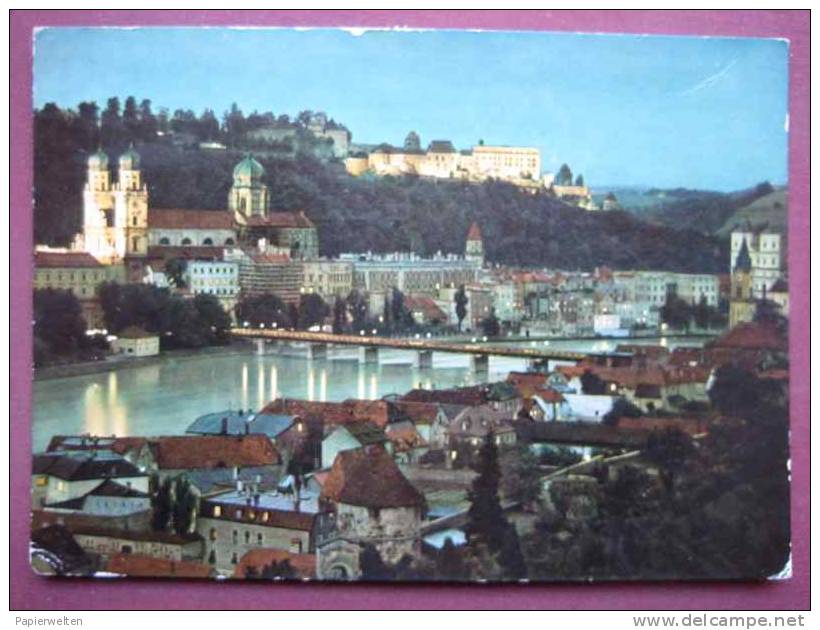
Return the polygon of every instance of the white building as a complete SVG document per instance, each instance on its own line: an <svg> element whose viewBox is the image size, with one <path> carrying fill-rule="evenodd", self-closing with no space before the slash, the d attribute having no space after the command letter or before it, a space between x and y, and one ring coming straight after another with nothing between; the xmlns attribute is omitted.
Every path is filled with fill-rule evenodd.
<svg viewBox="0 0 820 630"><path fill-rule="evenodd" d="M217 298L225 310L230 313L235 305L240 290L239 279L239 266L237 262L214 260L190 260L187 264L185 275L186 284L193 294L203 294L212 295Z"/></svg>
<svg viewBox="0 0 820 630"><path fill-rule="evenodd" d="M363 254L349 253L341 254L339 259L353 264L353 286L372 292L378 292L396 288L405 293L419 293L434 295L443 287L456 286L475 282L481 263L454 254L444 255L440 253L426 259L414 253L400 252L389 254L374 254L369 252Z"/></svg>
<svg viewBox="0 0 820 630"><path fill-rule="evenodd" d="M732 231L731 238L730 273L734 270L737 258L744 240L746 241L752 264L751 274L752 286L752 294L754 298L762 298L780 278L784 278L786 265L786 254L785 239L780 232L766 228L755 228L750 225Z"/></svg>
<svg viewBox="0 0 820 630"><path fill-rule="evenodd" d="M121 331L112 343L112 348L115 352L132 357L139 357L154 356L159 354L160 348L159 335L148 332L138 327L132 326Z"/></svg>

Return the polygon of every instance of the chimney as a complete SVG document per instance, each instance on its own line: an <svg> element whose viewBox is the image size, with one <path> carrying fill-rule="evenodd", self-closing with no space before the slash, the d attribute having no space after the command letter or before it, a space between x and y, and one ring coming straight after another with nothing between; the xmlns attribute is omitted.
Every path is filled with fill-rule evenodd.
<svg viewBox="0 0 820 630"><path fill-rule="evenodd" d="M242 480L237 479L236 483L236 487L237 493L242 494L243 492L243 485L244 485Z"/></svg>
<svg viewBox="0 0 820 630"><path fill-rule="evenodd" d="M221 434L223 435L227 435L228 433L228 419L227 417L223 417L221 423Z"/></svg>
<svg viewBox="0 0 820 630"><path fill-rule="evenodd" d="M233 470L233 478L234 482L238 481L239 477L239 467L234 465Z"/></svg>

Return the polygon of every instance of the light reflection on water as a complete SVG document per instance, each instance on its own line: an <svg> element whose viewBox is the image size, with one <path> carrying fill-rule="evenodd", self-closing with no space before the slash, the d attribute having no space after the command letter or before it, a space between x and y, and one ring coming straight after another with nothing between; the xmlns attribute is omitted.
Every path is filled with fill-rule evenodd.
<svg viewBox="0 0 820 630"><path fill-rule="evenodd" d="M481 376L472 373L468 356L435 354L433 368L422 370L412 367L412 353L398 350L381 350L380 365L360 365L349 351L332 349L329 360L310 362L302 358L270 354L261 356L250 353L165 359L155 364L84 376L38 381L34 383L33 443L35 450L43 450L53 434L89 433L100 435L143 435L180 434L198 415L227 408L258 409L276 396L335 402L352 397L376 399L391 393L402 393L415 387L442 388L474 384L478 380L501 380L509 371L526 369L526 362L522 359L491 357L488 373ZM618 342L592 340L585 342L551 342L552 348L603 351L613 349ZM673 347L676 341L669 339L668 346Z"/></svg>

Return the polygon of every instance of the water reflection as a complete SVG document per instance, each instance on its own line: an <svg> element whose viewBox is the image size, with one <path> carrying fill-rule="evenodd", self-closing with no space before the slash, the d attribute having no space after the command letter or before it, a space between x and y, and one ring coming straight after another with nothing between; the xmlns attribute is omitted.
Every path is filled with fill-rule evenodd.
<svg viewBox="0 0 820 630"><path fill-rule="evenodd" d="M433 369L422 372L398 361L407 353L385 351L380 354L386 366L360 365L349 350L332 354L330 360L309 362L304 359L273 354L257 357L253 353L191 358L183 361L171 359L149 366L131 367L114 372L34 382L33 442L36 450L44 449L52 435L77 433L153 435L181 433L198 415L228 408L257 409L276 396L328 401L350 398L379 398L387 394L405 392L415 387L442 388L472 384L477 380L469 368L469 358L458 355L434 355ZM477 377L482 380L501 380L509 371L526 369L525 360L493 357L488 374ZM596 342L589 341L581 349L590 350ZM568 347L566 343L552 342L551 347ZM251 365L256 369L256 379L250 378ZM668 338L668 347L674 347L676 340Z"/></svg>

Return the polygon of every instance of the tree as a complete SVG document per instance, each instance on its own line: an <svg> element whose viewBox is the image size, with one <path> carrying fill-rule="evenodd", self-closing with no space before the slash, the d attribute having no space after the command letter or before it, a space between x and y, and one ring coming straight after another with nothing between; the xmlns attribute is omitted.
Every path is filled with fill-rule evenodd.
<svg viewBox="0 0 820 630"><path fill-rule="evenodd" d="M540 497L542 488L541 473L538 468L539 460L527 445L522 445L508 450L501 455L501 490L505 499L527 506L534 504Z"/></svg>
<svg viewBox="0 0 820 630"><path fill-rule="evenodd" d="M329 315L330 311L329 307L319 295L314 293L300 295L298 323L298 328L305 331L313 326L324 324L325 318Z"/></svg>
<svg viewBox="0 0 820 630"><path fill-rule="evenodd" d="M185 280L185 274L187 270L187 260L179 257L168 259L165 265L165 272L169 279L176 288L181 289L186 288L187 284Z"/></svg>
<svg viewBox="0 0 820 630"><path fill-rule="evenodd" d="M597 374L587 369L581 376L580 378L582 389L582 393L588 395L604 395L607 393L606 388L606 384Z"/></svg>
<svg viewBox="0 0 820 630"><path fill-rule="evenodd" d="M566 186L572 185L573 178L572 177L572 172L569 166L565 163L561 165L561 166L555 178L555 182L557 185Z"/></svg>
<svg viewBox="0 0 820 630"><path fill-rule="evenodd" d="M668 429L661 432L653 432L650 436L644 451L647 460L658 466L661 478L665 488L669 494L673 491L676 479L683 470L694 454L695 450L692 439L686 434L677 429Z"/></svg>
<svg viewBox="0 0 820 630"><path fill-rule="evenodd" d="M193 300L193 304L198 314L202 330L209 344L219 344L226 343L229 339L228 333L231 326L231 321L230 317L216 297L209 294L197 294Z"/></svg>
<svg viewBox="0 0 820 630"><path fill-rule="evenodd" d="M141 127L140 114L136 99L132 96L128 96L125 102L122 114L122 122L124 126L125 133L125 137L130 143L141 138Z"/></svg>
<svg viewBox="0 0 820 630"><path fill-rule="evenodd" d="M515 526L508 522L506 526L506 531L502 541L500 550L498 556L498 562L503 571L503 576L507 579L520 580L526 578L528 571L520 545L520 541Z"/></svg>
<svg viewBox="0 0 820 630"><path fill-rule="evenodd" d="M692 308L687 302L679 297L673 292L668 292L665 303L660 312L661 320L671 328L676 329L688 329L692 318Z"/></svg>
<svg viewBox="0 0 820 630"><path fill-rule="evenodd" d="M140 134L141 139L146 142L151 142L155 140L158 129L158 123L157 118L152 111L152 104L150 99L143 99L140 104L139 112Z"/></svg>
<svg viewBox="0 0 820 630"><path fill-rule="evenodd" d="M626 417L635 418L643 415L641 409L623 397L618 397L614 402L612 408L603 416L603 424L610 426L617 426L618 420L622 417ZM591 386L597 390L597 386L593 385Z"/></svg>
<svg viewBox="0 0 820 630"><path fill-rule="evenodd" d="M363 293L355 289L350 292L347 299L348 307L351 317L352 329L357 332L366 328L368 308L367 301Z"/></svg>
<svg viewBox="0 0 820 630"><path fill-rule="evenodd" d="M392 568L385 564L379 552L375 546L369 543L364 545L359 557L360 573L360 579L367 581L387 581L392 579L395 573Z"/></svg>
<svg viewBox="0 0 820 630"><path fill-rule="evenodd" d="M84 344L86 327L79 301L70 291L51 289L34 290L33 310L34 326L33 334L36 340L40 341L50 354L61 356L69 355L77 350Z"/></svg>
<svg viewBox="0 0 820 630"><path fill-rule="evenodd" d="M506 530L506 519L499 498L499 484L501 476L498 458L498 452L493 431L489 431L485 436L478 458L478 462L475 469L478 474L474 479L468 494L470 505L467 516L466 532L470 543L485 543L492 552L500 550Z"/></svg>
<svg viewBox="0 0 820 630"><path fill-rule="evenodd" d="M334 334L341 334L345 332L347 328L347 306L344 299L339 296L337 296L334 303L333 312L333 330Z"/></svg>
<svg viewBox="0 0 820 630"><path fill-rule="evenodd" d="M173 515L173 523L174 531L181 536L192 532L195 524L198 499L195 489L185 475L182 475L177 478L174 486Z"/></svg>
<svg viewBox="0 0 820 630"><path fill-rule="evenodd" d="M461 285L455 294L454 298L456 314L458 321L458 329L461 333L462 323L467 314L468 297L467 297L464 285Z"/></svg>
<svg viewBox="0 0 820 630"><path fill-rule="evenodd" d="M174 500L173 495L173 480L167 476L157 488L151 499L152 509L152 528L156 531L169 531L171 526Z"/></svg>
<svg viewBox="0 0 820 630"><path fill-rule="evenodd" d="M120 103L118 97L113 97L108 99L106 107L101 116L100 136L103 146L114 146L123 145L125 140L124 133L124 127L121 119L120 110Z"/></svg>
<svg viewBox="0 0 820 630"><path fill-rule="evenodd" d="M436 553L435 562L435 577L442 580L464 581L470 579L470 572L469 567L465 561L463 552L454 545L451 538L447 537L441 549Z"/></svg>
<svg viewBox="0 0 820 630"><path fill-rule="evenodd" d="M288 306L282 299L275 295L268 293L255 296L245 297L239 300L235 308L236 319L241 325L246 322L252 326L257 327L261 325L287 328L294 325L290 316Z"/></svg>
<svg viewBox="0 0 820 630"><path fill-rule="evenodd" d="M498 337L501 333L501 325L499 320L495 313L494 307L490 312L489 316L482 320L482 329L484 335L491 338Z"/></svg>

